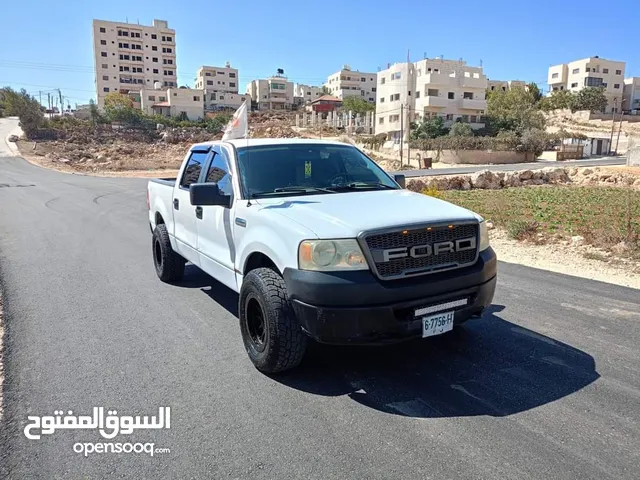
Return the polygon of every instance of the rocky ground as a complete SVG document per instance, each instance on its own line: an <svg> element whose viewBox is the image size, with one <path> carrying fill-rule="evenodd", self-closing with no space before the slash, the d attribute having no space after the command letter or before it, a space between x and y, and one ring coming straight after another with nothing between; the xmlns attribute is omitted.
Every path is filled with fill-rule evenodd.
<svg viewBox="0 0 640 480"><path fill-rule="evenodd" d="M496 189L515 187L550 184L598 185L611 186L630 186L634 188L640 188L640 168L629 167L622 169L608 167L580 168L548 167L537 170L528 170L509 172L494 172L486 170L467 175L437 176L418 177L407 181L407 189L414 191L421 192L428 189L447 190Z"/></svg>

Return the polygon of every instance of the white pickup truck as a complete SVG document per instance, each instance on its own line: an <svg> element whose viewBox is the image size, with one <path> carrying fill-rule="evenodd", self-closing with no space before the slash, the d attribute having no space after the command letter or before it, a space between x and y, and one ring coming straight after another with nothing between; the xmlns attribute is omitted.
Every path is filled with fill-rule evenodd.
<svg viewBox="0 0 640 480"><path fill-rule="evenodd" d="M185 157L177 179L150 180L147 192L153 259L158 277L165 282L178 282L183 276L187 260L239 294L239 318L242 337L250 359L260 371L275 372L289 369L301 363L308 340L338 344L381 344L440 334L473 317L479 317L493 299L497 275L497 259L489 243L485 222L479 215L450 203L404 189L404 176L391 177L356 147L338 142L296 139L254 139L211 142L193 145Z"/></svg>

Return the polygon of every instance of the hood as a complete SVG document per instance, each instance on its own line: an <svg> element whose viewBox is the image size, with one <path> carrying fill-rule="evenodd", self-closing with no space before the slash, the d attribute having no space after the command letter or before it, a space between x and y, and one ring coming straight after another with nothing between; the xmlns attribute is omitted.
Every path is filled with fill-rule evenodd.
<svg viewBox="0 0 640 480"><path fill-rule="evenodd" d="M284 216L308 228L320 238L353 238L363 231L389 227L402 227L411 224L466 220L470 221L479 220L479 216L468 210L450 203L425 195L405 190L383 190L373 191L297 196L296 197L260 199L256 202L265 210Z"/></svg>

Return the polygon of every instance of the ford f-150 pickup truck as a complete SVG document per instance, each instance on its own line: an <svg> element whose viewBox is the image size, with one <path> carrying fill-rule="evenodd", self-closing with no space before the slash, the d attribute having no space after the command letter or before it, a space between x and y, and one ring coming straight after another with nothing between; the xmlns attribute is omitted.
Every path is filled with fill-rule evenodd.
<svg viewBox="0 0 640 480"><path fill-rule="evenodd" d="M497 258L489 243L486 223L478 214L438 199L404 189L404 176L390 176L358 148L344 143L298 139L246 139L200 143L189 148L176 179L155 179L148 182L147 199L152 237L152 253L157 277L168 283L181 281L188 261L239 294L239 317L241 334L247 353L256 368L267 373L288 370L301 362L309 339L332 344L382 344L445 333L473 317L479 317L493 299L497 275Z"/></svg>

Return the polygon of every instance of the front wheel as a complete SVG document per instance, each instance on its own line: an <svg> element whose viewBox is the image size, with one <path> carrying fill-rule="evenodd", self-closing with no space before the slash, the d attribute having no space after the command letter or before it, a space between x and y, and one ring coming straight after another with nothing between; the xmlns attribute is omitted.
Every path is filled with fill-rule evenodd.
<svg viewBox="0 0 640 480"><path fill-rule="evenodd" d="M296 318L287 296L286 286L282 277L276 272L268 268L259 268L249 272L244 279L239 298L239 315L242 338L249 357L258 370L268 373L274 373L290 369L300 364L303 358L307 346L308 338L303 332Z"/></svg>
<svg viewBox="0 0 640 480"><path fill-rule="evenodd" d="M183 278L186 260L172 249L168 232L164 224L158 224L153 232L152 241L152 247L154 264L157 275L163 282L173 282L181 280Z"/></svg>

